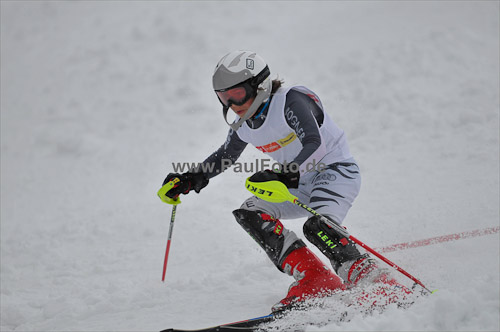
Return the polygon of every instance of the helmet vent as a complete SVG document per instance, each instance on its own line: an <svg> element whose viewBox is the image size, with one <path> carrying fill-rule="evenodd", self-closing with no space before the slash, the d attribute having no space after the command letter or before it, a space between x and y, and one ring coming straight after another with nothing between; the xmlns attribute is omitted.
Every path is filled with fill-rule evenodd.
<svg viewBox="0 0 500 332"><path fill-rule="evenodd" d="M238 65L242 56L244 55L244 52L243 52L236 57L231 62L228 66L228 68L233 67Z"/></svg>

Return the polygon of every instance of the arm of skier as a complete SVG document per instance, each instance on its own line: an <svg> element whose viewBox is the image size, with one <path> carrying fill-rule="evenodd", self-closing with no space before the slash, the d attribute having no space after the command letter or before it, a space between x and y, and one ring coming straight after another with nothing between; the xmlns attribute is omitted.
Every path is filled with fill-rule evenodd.
<svg viewBox="0 0 500 332"><path fill-rule="evenodd" d="M247 143L241 140L236 133L236 132L231 129L228 134L226 141L220 148L213 153L197 167L183 174L171 173L167 176L162 185L177 177L180 180L175 187L168 191L167 196L173 198L181 194L187 194L193 189L197 194L209 183L209 179L221 173L235 162L239 157L245 148Z"/></svg>
<svg viewBox="0 0 500 332"><path fill-rule="evenodd" d="M221 145L218 149L202 162L199 168L205 174L208 179L212 178L226 170L229 167L238 159L246 147L247 143L241 140L237 134L234 130L230 129L227 136L225 143Z"/></svg>
<svg viewBox="0 0 500 332"><path fill-rule="evenodd" d="M326 151L319 131L319 127L322 123L324 118L323 112L311 98L304 94L295 90L291 90L287 95L285 106L285 116L287 123L295 132L302 145L302 149L292 162L299 166L300 174L304 174L312 165L317 164L324 155Z"/></svg>

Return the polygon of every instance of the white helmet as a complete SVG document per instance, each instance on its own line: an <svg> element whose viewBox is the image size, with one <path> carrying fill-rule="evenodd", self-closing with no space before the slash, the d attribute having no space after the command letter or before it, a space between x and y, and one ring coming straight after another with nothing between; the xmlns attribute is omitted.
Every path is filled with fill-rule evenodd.
<svg viewBox="0 0 500 332"><path fill-rule="evenodd" d="M261 104L269 100L272 88L272 83L270 77L270 71L264 60L254 52L248 51L234 51L225 55L217 64L213 76L213 87L223 107L223 113L225 121L229 124L232 129L236 131L239 127L257 111ZM251 98L255 98L253 102L245 114L237 121L230 125L227 120L227 114L228 110L231 105L242 105L247 102Z"/></svg>

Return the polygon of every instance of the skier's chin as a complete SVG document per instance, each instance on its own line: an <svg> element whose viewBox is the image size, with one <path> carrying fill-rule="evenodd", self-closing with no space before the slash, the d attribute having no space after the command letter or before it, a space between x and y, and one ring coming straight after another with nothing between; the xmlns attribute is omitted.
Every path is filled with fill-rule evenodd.
<svg viewBox="0 0 500 332"><path fill-rule="evenodd" d="M246 113L248 110L240 110L242 111L237 111L236 113L239 117L243 117Z"/></svg>
<svg viewBox="0 0 500 332"><path fill-rule="evenodd" d="M248 109L234 110L233 108L234 113L240 117L241 119L248 111Z"/></svg>

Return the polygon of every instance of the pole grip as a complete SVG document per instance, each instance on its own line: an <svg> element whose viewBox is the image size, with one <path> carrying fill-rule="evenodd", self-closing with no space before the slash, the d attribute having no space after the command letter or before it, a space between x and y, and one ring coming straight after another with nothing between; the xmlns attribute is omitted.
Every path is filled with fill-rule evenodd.
<svg viewBox="0 0 500 332"><path fill-rule="evenodd" d="M171 197L166 196L167 192L173 188L179 181L180 183L180 179L176 177L171 180L164 185L158 190L157 194L160 199L165 203L173 205L177 205L181 203L181 202L178 196L174 198L169 198Z"/></svg>

